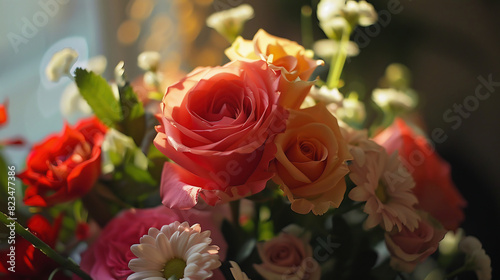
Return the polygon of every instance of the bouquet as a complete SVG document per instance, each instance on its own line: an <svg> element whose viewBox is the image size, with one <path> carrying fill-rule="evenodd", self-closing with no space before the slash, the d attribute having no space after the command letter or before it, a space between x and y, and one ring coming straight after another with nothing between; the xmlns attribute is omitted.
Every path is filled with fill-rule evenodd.
<svg viewBox="0 0 500 280"><path fill-rule="evenodd" d="M313 23L313 10L309 5L302 8L303 45L260 29L250 40L240 36L245 22L253 17L254 9L247 4L217 12L206 19L206 24L221 34L230 44L224 52L229 62L216 67L199 67L178 78L169 76L160 66L162 58L159 53L150 51L139 54L138 64L145 74L129 81L123 61L115 67L113 80L102 78L100 67L72 68L79 54L68 48L55 53L46 70L47 77L54 82L66 76L74 82L71 96L65 96L67 110L81 109L87 116L33 145L22 170L2 160L2 197L6 198L0 219L7 227L8 244L0 248L0 279L309 279L456 279L461 275L473 275L479 279L491 279L491 261L477 238L466 235L460 226L464 219L463 209L467 203L451 181L450 166L436 152L432 144L445 136L438 130L427 136L421 127L416 110L418 95L409 83L409 69L399 64L389 65L380 88L373 89L370 100L363 100L356 91L347 91L349 80L341 78L346 59L353 59L360 50L350 39L356 27L377 24L377 13L371 4L363 0L321 0L314 7L319 24L328 39L314 41L309 30ZM6 102L0 108L0 125L6 125L8 118ZM2 147L24 143L18 139L2 139ZM17 220L17 209L29 209L29 214ZM22 203L15 198L22 192Z"/></svg>

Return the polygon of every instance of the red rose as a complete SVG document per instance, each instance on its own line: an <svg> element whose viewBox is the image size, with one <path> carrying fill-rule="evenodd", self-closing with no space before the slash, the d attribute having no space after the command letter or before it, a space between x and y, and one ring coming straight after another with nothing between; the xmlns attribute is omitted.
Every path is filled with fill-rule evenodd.
<svg viewBox="0 0 500 280"><path fill-rule="evenodd" d="M274 158L276 148L272 141L275 135L286 129L286 111L277 105L279 96L278 87L280 75L269 68L265 61L244 62L236 61L220 67L196 69L185 78L168 88L162 103L161 125L157 127L158 134L154 142L158 149L177 164L165 163L161 186L164 205L183 209L192 207L197 203L198 194L211 205L244 197L261 191L273 174L268 169L269 162Z"/></svg>
<svg viewBox="0 0 500 280"><path fill-rule="evenodd" d="M35 145L28 156L27 169L18 175L28 187L25 192L24 203L30 206L51 206L55 204L70 201L85 195L92 187L100 175L101 169L101 147L106 127L95 118L80 121L74 128L66 124L62 135L52 135L39 144Z"/></svg>
<svg viewBox="0 0 500 280"><path fill-rule="evenodd" d="M383 146L389 154L398 151L400 158L414 178L416 185L413 191L418 199L419 203L417 207L429 213L443 225L448 230L456 230L464 219L464 214L462 208L466 206L466 202L456 188L451 179L449 164L440 157L424 136L416 135L408 125L401 119L396 119L395 123L384 131L375 137L374 141Z"/></svg>
<svg viewBox="0 0 500 280"><path fill-rule="evenodd" d="M48 279L49 274L59 266L53 261L39 250L34 247L31 243L20 236L16 235L15 242L15 272L13 273L7 269L12 266L8 263L10 260L10 246L5 250L0 251L0 273L4 273L8 275L7 279ZM35 215L27 221L28 229L41 240L53 248L57 240L63 216L59 216L52 226L47 219L40 215ZM68 279L61 272L56 274L55 279ZM1 275L0 278L4 279Z"/></svg>
<svg viewBox="0 0 500 280"><path fill-rule="evenodd" d="M8 103L6 100L3 104L1 102L0 105L0 127L7 123L8 119L7 109Z"/></svg>

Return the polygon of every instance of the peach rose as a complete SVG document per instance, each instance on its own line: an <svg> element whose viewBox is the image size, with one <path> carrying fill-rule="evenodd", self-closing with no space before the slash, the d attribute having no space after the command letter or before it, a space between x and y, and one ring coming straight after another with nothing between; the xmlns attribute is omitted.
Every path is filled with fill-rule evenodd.
<svg viewBox="0 0 500 280"><path fill-rule="evenodd" d="M302 238L298 237L298 233L304 230L294 225L284 229L277 237L265 242L256 244L262 264L254 264L254 267L261 276L266 279L274 279L279 280L283 279L306 280L319 280L321 275L321 270L319 265L316 260L312 257L312 248L309 244L309 236L302 234Z"/></svg>
<svg viewBox="0 0 500 280"><path fill-rule="evenodd" d="M424 136L417 135L402 119L396 119L394 124L375 137L374 141L384 147L388 153L398 152L403 163L414 179L416 184L413 191L419 202L417 208L421 209L429 213L443 225L448 230L456 230L464 219L463 209L466 205L466 202L457 189L452 181L450 171L450 165L440 157Z"/></svg>
<svg viewBox="0 0 500 280"><path fill-rule="evenodd" d="M444 237L447 231L427 213L423 212L420 212L421 219L418 228L412 232L405 226L402 231L385 232L385 237L386 245L391 255L390 265L396 270L409 273L413 271L418 263L421 263L437 250L439 243Z"/></svg>
<svg viewBox="0 0 500 280"><path fill-rule="evenodd" d="M161 191L163 202L168 207L187 209L193 207L197 202L199 195L210 205L233 200L259 192L265 188L266 183L274 174L268 170L269 163L274 157L276 150L273 140L275 135L283 131L286 126L287 112L277 104L279 94L277 90L279 75L263 61L242 62L237 60L220 67L196 69L185 78L168 88L161 105L162 111L160 117L161 125L157 127L158 133L154 141L155 146L176 164L168 162L164 166L161 184Z"/></svg>
<svg viewBox="0 0 500 280"><path fill-rule="evenodd" d="M282 38L270 35L261 28L254 36L252 41L239 37L233 42L232 46L225 51L227 57L232 60L257 60L261 59L267 62L272 69L281 71L281 77L279 85L279 90L281 93L279 104L287 108L299 109L314 82L309 82L308 80L318 65L323 65L323 61L312 59L312 51L307 51L300 45L295 42Z"/></svg>
<svg viewBox="0 0 500 280"><path fill-rule="evenodd" d="M300 110L290 110L290 114L285 132L274 138L277 148L276 159L271 164L271 169L277 173L273 179L276 183L281 184L281 188L285 193L292 204L291 209L297 213L306 214L312 210L314 214L319 215L324 214L330 206L338 207L343 199L346 188L344 177L349 171L346 161L352 158L348 150L347 144L342 136L336 119L327 109L324 104L320 103L315 106Z"/></svg>

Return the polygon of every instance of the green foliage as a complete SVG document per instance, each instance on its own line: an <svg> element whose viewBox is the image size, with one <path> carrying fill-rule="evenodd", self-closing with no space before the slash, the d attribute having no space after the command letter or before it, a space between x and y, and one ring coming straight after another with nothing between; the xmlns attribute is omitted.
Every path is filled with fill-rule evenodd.
<svg viewBox="0 0 500 280"><path fill-rule="evenodd" d="M145 118L143 105L138 101L137 96L130 85L126 84L125 86L119 88L120 104L122 115L119 130L123 133L133 138L136 145L140 147L145 133Z"/></svg>
<svg viewBox="0 0 500 280"><path fill-rule="evenodd" d="M79 89L81 95L87 102L95 114L103 123L109 127L115 127L116 123L122 120L123 116L119 101L115 97L111 88L104 78L94 73L78 67L75 72L75 81Z"/></svg>
<svg viewBox="0 0 500 280"><path fill-rule="evenodd" d="M117 99L114 94L112 89L106 80L102 77L92 72L78 67L75 72L75 81L83 98L85 99L95 114L103 123L109 127L116 128L121 132L133 138L137 146L141 146L145 131L145 113L142 105L139 101L136 94L128 83L119 88L119 98Z"/></svg>

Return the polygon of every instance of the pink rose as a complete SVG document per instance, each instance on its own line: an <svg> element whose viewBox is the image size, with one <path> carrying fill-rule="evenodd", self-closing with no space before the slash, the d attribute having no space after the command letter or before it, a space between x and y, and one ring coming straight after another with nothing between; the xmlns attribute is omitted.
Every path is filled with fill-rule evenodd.
<svg viewBox="0 0 500 280"><path fill-rule="evenodd" d="M269 162L274 158L276 148L273 142L274 136L285 129L287 114L285 110L277 105L279 94L278 90L279 74L269 68L264 61L245 62L235 61L220 67L196 69L183 79L168 88L161 105L162 113L160 117L161 125L157 127L158 133L154 141L157 148L178 165L171 163L165 163L161 185L163 203L170 208L189 209L197 203L199 194L210 205L233 200L259 192L265 187L266 183L273 175L268 169Z"/></svg>
<svg viewBox="0 0 500 280"><path fill-rule="evenodd" d="M284 229L277 237L265 242L256 244L262 264L254 264L254 267L260 275L266 279L282 279L319 280L321 275L321 270L319 265L316 260L312 257L312 248L309 244L309 234L302 234L303 238L299 238L299 232L304 230L296 226L292 225Z"/></svg>
<svg viewBox="0 0 500 280"><path fill-rule="evenodd" d="M123 212L108 223L102 231L97 239L82 255L81 265L82 270L86 271L93 279L108 280L115 279L125 279L134 272L128 268L128 264L130 260L137 257L130 250L131 245L139 243L141 237L148 233L149 228L153 227L160 228L175 221L183 222L187 220L191 224L200 223L202 230L211 230L211 237L214 244L220 247L219 254L221 260L225 259L227 249L227 245L219 228L218 223L213 220L214 212L194 209L188 211L172 210L162 205L158 207L149 209L134 209ZM219 271L214 271L215 275L213 279L224 279Z"/></svg>
<svg viewBox="0 0 500 280"><path fill-rule="evenodd" d="M437 250L439 243L444 237L447 231L436 221L431 216L424 212L420 212L421 219L418 227L412 232L405 226L401 232L393 231L392 233L386 232L385 235L386 246L391 254L391 258L390 265L396 270L409 273L413 271L418 263L421 263Z"/></svg>
<svg viewBox="0 0 500 280"><path fill-rule="evenodd" d="M457 189L451 179L450 168L449 164L440 157L424 136L417 135L402 119L396 119L393 125L385 130L374 138L374 141L384 147L390 155L397 150L400 158L409 172L411 173L416 185L413 191L419 202L417 207L429 213L443 225L448 230L456 230L464 219L463 209L466 205L466 202Z"/></svg>

